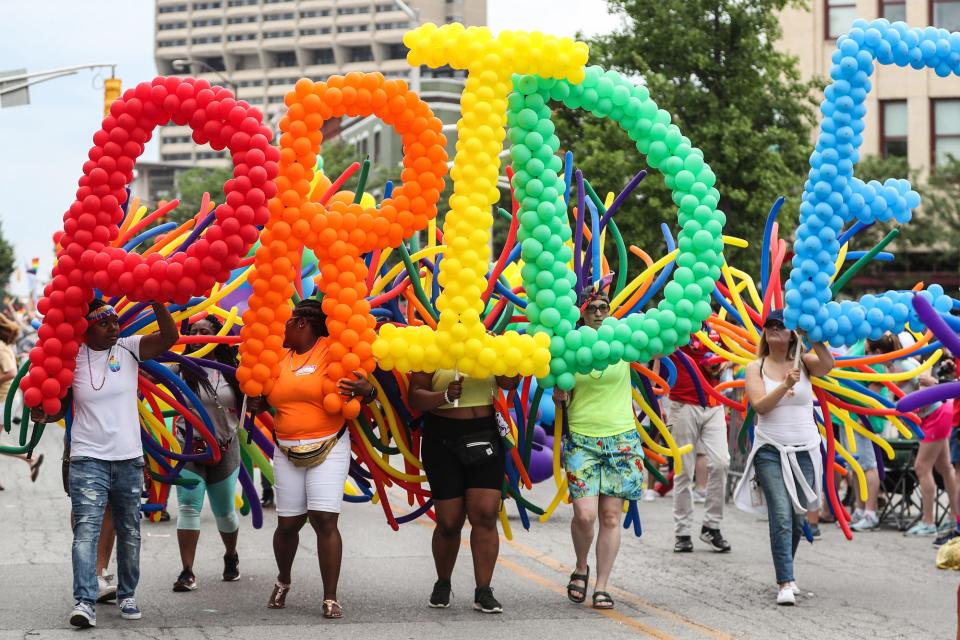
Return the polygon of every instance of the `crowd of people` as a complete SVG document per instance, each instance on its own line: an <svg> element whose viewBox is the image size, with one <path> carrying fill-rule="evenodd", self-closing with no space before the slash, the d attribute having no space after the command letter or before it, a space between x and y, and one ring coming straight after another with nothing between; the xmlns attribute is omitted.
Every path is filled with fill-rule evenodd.
<svg viewBox="0 0 960 640"><path fill-rule="evenodd" d="M241 576L237 542L240 525L235 500L240 462L238 428L245 412L274 414L274 482L263 503L276 505L277 523L272 539L278 574L267 599L269 609L283 609L292 590L291 571L304 525L309 523L316 537L323 592L322 616L335 619L345 615L337 594L343 548L338 522L351 456L350 433L343 419L324 410L322 378L328 349L326 319L319 301L308 299L297 304L286 324L280 372L267 396L244 398L232 370L237 365L236 347L219 344L208 358L221 367L174 367L210 416L219 453L208 462L190 462L180 473L188 482L178 485L177 537L182 568L172 590L189 593L199 587L193 568L199 540L201 509L206 494L223 544L223 581L236 581ZM64 484L72 503L74 627L95 626L95 604L116 598L122 619L140 619L135 593L139 577L140 508L145 474L137 409L138 364L166 352L179 340L179 328L163 304L153 304L158 330L152 334L120 337L118 313L106 302L96 299L88 308L86 341L77 356L73 386L59 415L31 414L37 422L55 422L72 408L72 423L65 437ZM475 579L474 609L488 614L504 611L491 586L499 550L498 515L502 498L506 453L502 438L509 428L492 404L497 391L517 389L519 377L470 378L449 369L410 375L407 402L423 418L421 459L430 486L436 522L431 543L437 578L428 599L429 607L449 608L452 597L451 579L467 520ZM758 416L751 450L733 499L742 510L767 516L778 605L794 605L798 593L793 563L804 527L815 529L821 511L824 470L811 379L830 373L837 361L825 344L813 344L805 352L803 336L785 327L782 312L774 310L765 318L756 359L744 370L746 397ZM608 587L620 546L624 501L648 499L654 487L644 473L644 453L637 427L630 363L622 362L600 371L576 375L573 390L552 392L563 425L562 462L572 502L571 536L575 566L565 590L571 603L585 603L591 584L590 554L595 554L592 607L607 610L616 606ZM728 420L723 407L699 394L694 376L713 384L731 372L695 337L674 356L677 373L663 416L678 446L691 445L670 485L657 487L662 494L672 490L676 553L693 552L694 503L705 504L699 540L719 554L732 550L721 531L730 463ZM938 544L958 534L957 485L949 451L957 453L952 402L922 410L924 437L915 461L924 510L909 536L939 535ZM855 447L868 480L869 496L856 495L853 528L865 532L880 526L876 498L881 492L872 443L866 438ZM589 290L580 298L581 324L597 329L611 313L610 301L602 290ZM941 531L933 520L934 470L941 476L957 521ZM6 351L17 336L13 322L0 317L0 384L8 384L17 365ZM360 371L338 382L342 396L376 403L377 390ZM177 417L172 425L184 451L202 455L210 445ZM191 335L215 335L223 326L210 314L189 325ZM864 353L887 353L900 348L896 335L865 343ZM117 586L105 573L116 538ZM936 378L920 375L902 384L907 388L938 383ZM917 362L894 361L897 372L918 369ZM29 462L34 476L43 457Z"/></svg>

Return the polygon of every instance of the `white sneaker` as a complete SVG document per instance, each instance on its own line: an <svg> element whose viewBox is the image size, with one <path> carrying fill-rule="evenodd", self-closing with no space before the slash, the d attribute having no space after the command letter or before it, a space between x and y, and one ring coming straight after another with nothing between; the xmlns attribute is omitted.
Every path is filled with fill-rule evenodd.
<svg viewBox="0 0 960 640"><path fill-rule="evenodd" d="M790 589L794 595L794 596L798 596L802 593L797 584L795 581L791 581L789 584Z"/></svg>
<svg viewBox="0 0 960 640"><path fill-rule="evenodd" d="M781 606L794 606L796 601L794 592L790 586L782 588L778 591L777 600L777 604Z"/></svg>
<svg viewBox="0 0 960 640"><path fill-rule="evenodd" d="M851 529L858 532L874 530L879 528L879 519L875 514L869 513L865 513L862 518L857 521L850 526Z"/></svg>
<svg viewBox="0 0 960 640"><path fill-rule="evenodd" d="M97 602L102 603L116 598L117 587L115 585L111 585L106 578L98 576L97 578L98 584L98 595Z"/></svg>
<svg viewBox="0 0 960 640"><path fill-rule="evenodd" d="M693 496L693 503L697 504L701 504L705 503L706 497L706 491L694 488L692 492Z"/></svg>
<svg viewBox="0 0 960 640"><path fill-rule="evenodd" d="M658 496L657 490L652 489L646 489L643 495L643 502L652 502L656 500Z"/></svg>

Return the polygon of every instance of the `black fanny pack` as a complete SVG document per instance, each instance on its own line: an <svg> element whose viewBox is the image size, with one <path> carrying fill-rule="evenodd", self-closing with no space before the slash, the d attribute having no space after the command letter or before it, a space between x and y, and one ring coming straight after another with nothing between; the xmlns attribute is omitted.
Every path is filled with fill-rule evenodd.
<svg viewBox="0 0 960 640"><path fill-rule="evenodd" d="M499 435L495 432L471 434L462 436L448 443L448 447L451 449L463 466L468 467L478 466L495 460L499 458L502 446Z"/></svg>

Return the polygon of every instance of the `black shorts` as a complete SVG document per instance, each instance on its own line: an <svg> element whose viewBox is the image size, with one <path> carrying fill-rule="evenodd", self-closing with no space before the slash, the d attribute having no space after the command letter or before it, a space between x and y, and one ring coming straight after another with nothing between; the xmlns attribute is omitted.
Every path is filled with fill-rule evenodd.
<svg viewBox="0 0 960 640"><path fill-rule="evenodd" d="M491 462L467 468L460 461L452 447L457 439L465 435L492 433L499 440L495 416L470 419L454 419L425 412L421 451L422 463L430 484L433 499L438 500L452 499L464 496L467 489L476 488L502 490L505 470L505 455L503 445L499 449L500 455Z"/></svg>

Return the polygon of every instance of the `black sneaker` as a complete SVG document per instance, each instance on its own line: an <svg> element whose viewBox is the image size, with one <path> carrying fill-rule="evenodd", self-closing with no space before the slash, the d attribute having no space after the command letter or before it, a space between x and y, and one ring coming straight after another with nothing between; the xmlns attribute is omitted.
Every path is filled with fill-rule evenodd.
<svg viewBox="0 0 960 640"><path fill-rule="evenodd" d="M693 544L690 536L677 536L675 541L674 552L677 553L684 553L693 551Z"/></svg>
<svg viewBox="0 0 960 640"><path fill-rule="evenodd" d="M701 530L700 539L710 545L716 552L728 552L731 550L731 546L723 537L719 529L711 529L704 526Z"/></svg>
<svg viewBox="0 0 960 640"><path fill-rule="evenodd" d="M227 582L238 581L240 578L239 561L238 553L234 553L233 555L225 554L223 557L224 562L223 581L229 581Z"/></svg>
<svg viewBox="0 0 960 640"><path fill-rule="evenodd" d="M945 544L955 537L960 537L960 532L956 528L950 531L935 539L932 546L939 547Z"/></svg>
<svg viewBox="0 0 960 640"><path fill-rule="evenodd" d="M269 508L273 508L275 505L275 501L273 492L271 490L270 494L265 492L261 499L261 507L265 509Z"/></svg>
<svg viewBox="0 0 960 640"><path fill-rule="evenodd" d="M450 605L450 601L452 594L452 588L449 580L438 579L435 583L429 601L430 608L448 608Z"/></svg>
<svg viewBox="0 0 960 640"><path fill-rule="evenodd" d="M490 587L475 588L475 596L474 609L481 612L491 614L498 613L502 613L503 610L501 605L493 595L493 589Z"/></svg>

